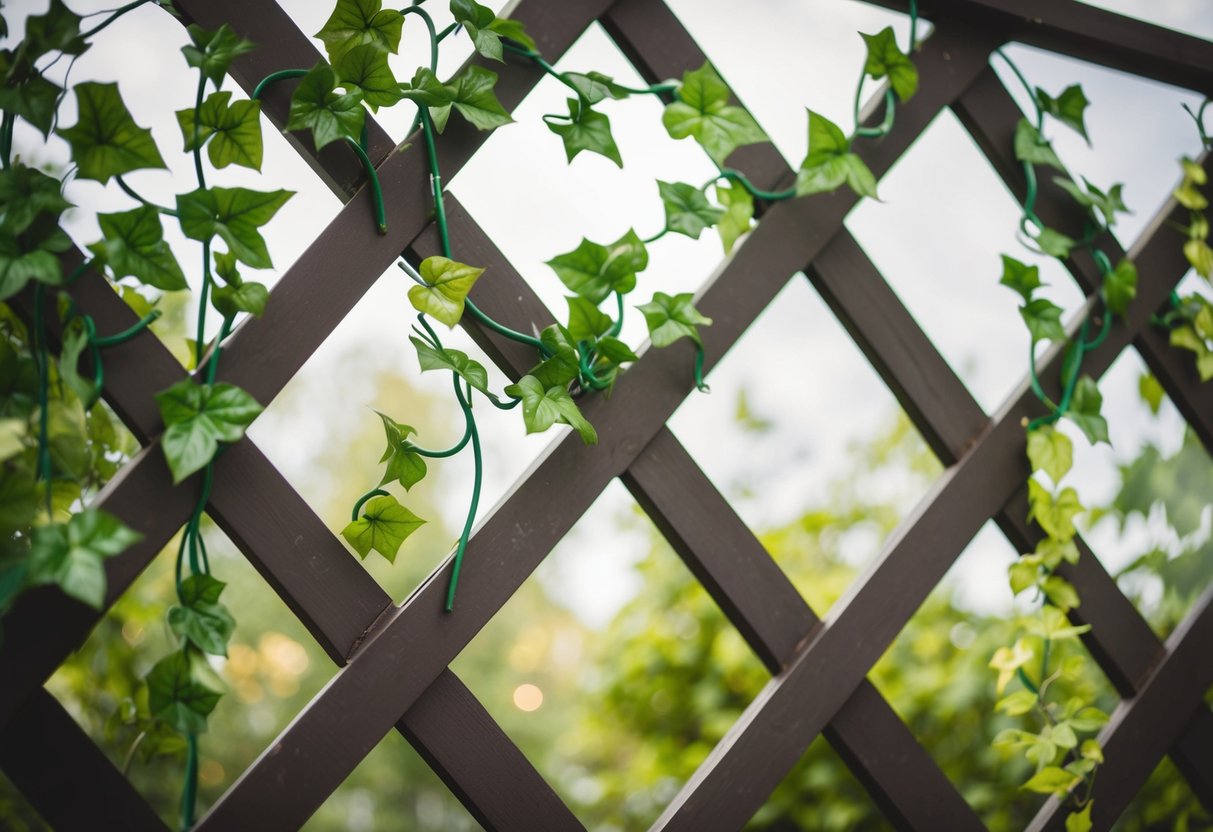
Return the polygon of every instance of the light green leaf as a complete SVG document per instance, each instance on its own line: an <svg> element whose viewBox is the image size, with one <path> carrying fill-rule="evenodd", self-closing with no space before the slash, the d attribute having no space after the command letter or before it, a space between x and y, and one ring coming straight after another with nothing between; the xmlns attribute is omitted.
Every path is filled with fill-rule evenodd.
<svg viewBox="0 0 1213 832"><path fill-rule="evenodd" d="M1106 419L1100 414L1102 403L1102 396L1094 380L1084 375L1076 384L1069 411L1065 415L1080 428L1092 444L1103 442L1110 443Z"/></svg>
<svg viewBox="0 0 1213 832"><path fill-rule="evenodd" d="M149 711L154 718L161 719L183 734L199 734L207 731L207 718L225 691L225 686L218 675L209 665L203 655L193 650L186 649L174 652L157 663L146 677Z"/></svg>
<svg viewBox="0 0 1213 832"><path fill-rule="evenodd" d="M702 191L691 185L684 183L670 183L658 180L657 183L665 212L666 221L664 226L671 231L683 234L697 240L704 229L714 226L725 213L723 209L712 206Z"/></svg>
<svg viewBox="0 0 1213 832"><path fill-rule="evenodd" d="M344 138L358 140L364 125L366 113L362 105L362 92L358 89L343 94L336 91L337 77L331 67L323 63L319 63L303 77L292 95L287 130L311 130L315 147L319 149L334 141Z"/></svg>
<svg viewBox="0 0 1213 832"><path fill-rule="evenodd" d="M1152 414L1157 415L1161 407L1162 402L1165 396L1165 391L1158 379L1152 373L1146 372L1139 377L1138 386L1140 396L1150 409Z"/></svg>
<svg viewBox="0 0 1213 832"><path fill-rule="evenodd" d="M170 247L163 239L163 227L158 210L149 206L142 206L130 211L96 215L104 238L88 247L104 265L108 266L115 280L131 275L143 283L165 291L176 291L189 288L184 275Z"/></svg>
<svg viewBox="0 0 1213 832"><path fill-rule="evenodd" d="M999 283L1008 287L1020 294L1026 303L1031 301L1033 292L1042 285L1039 276L1039 269L1035 266L1029 266L1007 255L1001 255L1003 266L1003 273Z"/></svg>
<svg viewBox="0 0 1213 832"><path fill-rule="evenodd" d="M1027 442L1027 454L1033 470L1044 471L1056 485L1072 467L1073 451L1072 443L1068 436L1049 425L1044 425L1028 433Z"/></svg>
<svg viewBox="0 0 1213 832"><path fill-rule="evenodd" d="M446 83L453 89L452 106L472 125L481 130L490 130L514 121L502 106L493 90L498 78L496 73L476 65L469 65L464 71Z"/></svg>
<svg viewBox="0 0 1213 832"><path fill-rule="evenodd" d="M1037 696L1029 691L1021 690L1013 693L1002 699L995 704L995 711L1003 712L1010 716L1019 716L1029 712L1036 706Z"/></svg>
<svg viewBox="0 0 1213 832"><path fill-rule="evenodd" d="M401 505L392 495L381 495L373 498L364 505L362 517L350 523L342 530L342 535L361 557L365 558L372 550L378 551L384 558L393 563L404 540L426 522Z"/></svg>
<svg viewBox="0 0 1213 832"><path fill-rule="evenodd" d="M399 423L382 413L378 413L385 428L387 447L380 461L387 462L387 468L379 486L397 480L407 491L427 475L427 467L424 458L414 451L406 438L416 432L411 426Z"/></svg>
<svg viewBox="0 0 1213 832"><path fill-rule="evenodd" d="M116 83L81 82L74 87L78 104L78 120L74 126L57 130L58 134L70 143L72 151L72 159L78 166L78 177L107 183L111 177L142 169L162 169L166 167L149 130L137 126L122 100Z"/></svg>
<svg viewBox="0 0 1213 832"><path fill-rule="evenodd" d="M575 87L579 95L586 104L593 105L607 98L619 100L630 96L628 90L615 82L611 77L595 71L586 73L566 72L563 77Z"/></svg>
<svg viewBox="0 0 1213 832"><path fill-rule="evenodd" d="M228 25L224 24L211 33L195 24L186 27L193 44L181 48L190 67L199 68L203 75L217 86L221 84L233 60L237 57L252 51L255 47L252 42L236 35Z"/></svg>
<svg viewBox="0 0 1213 832"><path fill-rule="evenodd" d="M1213 274L1213 250L1204 239L1192 239L1185 243L1183 249L1186 258L1199 275L1207 279Z"/></svg>
<svg viewBox="0 0 1213 832"><path fill-rule="evenodd" d="M545 389L542 383L532 375L522 376L519 382L506 388L507 395L522 399L523 416L527 434L545 431L557 422L571 425L579 434L586 445L597 444L597 432L584 418L566 389L562 386L554 386Z"/></svg>
<svg viewBox="0 0 1213 832"><path fill-rule="evenodd" d="M808 111L809 137L808 153L803 161L797 174L796 193L800 196L833 191L847 183L857 194L878 200L875 177L860 157L850 151L850 142L837 125L812 110Z"/></svg>
<svg viewBox="0 0 1213 832"><path fill-rule="evenodd" d="M570 333L558 324L553 324L543 330L539 337L549 356L530 371L529 375L539 382L542 388L565 387L580 375L580 353Z"/></svg>
<svg viewBox="0 0 1213 832"><path fill-rule="evenodd" d="M668 105L663 112L662 120L670 136L678 140L692 136L718 164L724 164L728 156L739 146L767 141L766 135L749 114L742 108L728 104L730 94L728 88L709 63L705 63L700 69L686 72L676 94L676 100Z"/></svg>
<svg viewBox="0 0 1213 832"><path fill-rule="evenodd" d="M876 80L888 76L892 89L903 103L913 96L918 86L918 72L912 60L903 53L898 46L891 25L875 35L860 34L867 46L867 56L865 64L865 72Z"/></svg>
<svg viewBox="0 0 1213 832"><path fill-rule="evenodd" d="M597 244L583 238L577 249L547 261L567 288L595 304L599 303L613 292L628 293L636 286L636 273L646 269L648 262L647 248L634 231L630 229L621 238L608 246Z"/></svg>
<svg viewBox="0 0 1213 832"><path fill-rule="evenodd" d="M208 464L217 452L219 443L235 443L243 437L245 429L263 410L262 406L245 391L232 384L200 385L187 378L155 396L166 430L160 441L176 484Z"/></svg>
<svg viewBox="0 0 1213 832"><path fill-rule="evenodd" d="M1091 813L1094 801L1090 800L1078 811L1073 811L1066 817L1065 826L1065 832L1090 832L1092 825Z"/></svg>
<svg viewBox="0 0 1213 832"><path fill-rule="evenodd" d="M181 227L187 237L205 242L217 235L227 243L231 252L242 262L254 268L272 268L272 263L264 240L258 230L272 218L294 192L283 190L262 192L241 188L228 188L214 187L209 189L200 188L186 194L178 195L176 201Z"/></svg>
<svg viewBox="0 0 1213 832"><path fill-rule="evenodd" d="M1018 123L1014 139L1014 146L1017 160L1028 162L1035 165L1040 164L1051 166L1064 172L1065 168L1061 161L1052 148L1051 144L1045 140L1038 130L1026 119L1021 119Z"/></svg>
<svg viewBox="0 0 1213 832"><path fill-rule="evenodd" d="M499 61L503 61L503 51L499 34L488 27L497 19L493 10L472 0L451 0L450 9L455 21L464 27L478 52L488 58Z"/></svg>
<svg viewBox="0 0 1213 832"><path fill-rule="evenodd" d="M1036 88L1036 99L1042 110L1074 129L1089 142L1089 137L1087 133L1084 121L1084 114L1089 102L1082 90L1081 85L1075 84L1066 88L1058 97L1054 98L1040 88Z"/></svg>
<svg viewBox="0 0 1213 832"><path fill-rule="evenodd" d="M568 330L574 342L588 341L592 343L601 335L608 331L612 324L612 319L600 310L596 304L580 296L565 297L569 311L569 319Z"/></svg>
<svg viewBox="0 0 1213 832"><path fill-rule="evenodd" d="M1046 766L1034 774L1021 788L1038 793L1051 794L1063 796L1075 785L1080 782L1081 778L1056 766Z"/></svg>
<svg viewBox="0 0 1213 832"><path fill-rule="evenodd" d="M1057 575L1051 575L1042 583L1042 588L1052 603L1061 610L1067 611L1080 605L1080 599L1076 590L1071 583Z"/></svg>
<svg viewBox="0 0 1213 832"><path fill-rule="evenodd" d="M1073 520L1075 516L1085 511L1078 498L1077 493L1072 487L1066 487L1055 495L1050 492L1034 479L1030 479L1028 483L1029 491L1029 520L1034 519L1049 536L1060 541L1072 540L1076 532Z"/></svg>
<svg viewBox="0 0 1213 832"><path fill-rule="evenodd" d="M1034 239L1037 245L1043 253L1063 260L1069 257L1072 249L1077 245L1077 241L1062 233L1050 228L1043 228Z"/></svg>
<svg viewBox="0 0 1213 832"><path fill-rule="evenodd" d="M628 363L637 361L638 357L626 343L614 337L605 337L598 340L595 347L600 356L616 364Z"/></svg>
<svg viewBox="0 0 1213 832"><path fill-rule="evenodd" d="M660 292L656 292L651 302L636 307L644 314L653 345L659 348L668 346L683 337L689 337L698 345L703 346L698 331L698 326L711 324L712 320L700 314L693 306L694 294L684 293L673 296Z"/></svg>
<svg viewBox="0 0 1213 832"><path fill-rule="evenodd" d="M28 435L27 424L25 420L16 418L0 418L0 462L4 462L25 450L24 438Z"/></svg>
<svg viewBox="0 0 1213 832"><path fill-rule="evenodd" d="M488 375L484 366L479 362L469 358L467 354L458 350L445 348L440 350L434 348L416 336L410 336L411 341L416 349L421 371L445 370L453 372L470 385L495 401L497 397L488 390Z"/></svg>
<svg viewBox="0 0 1213 832"><path fill-rule="evenodd" d="M259 171L262 163L263 147L260 120L260 101L244 100L229 104L231 92L214 92L204 101L198 112L197 147L209 141L208 156L217 169L233 164ZM195 126L194 109L177 110L177 116L184 138L186 151L195 149Z"/></svg>
<svg viewBox="0 0 1213 832"><path fill-rule="evenodd" d="M1133 262L1127 259L1123 259L1117 265L1114 270L1104 276L1102 293L1107 308L1113 313L1123 318L1127 315L1128 307L1136 295L1138 280L1137 270Z"/></svg>
<svg viewBox="0 0 1213 832"><path fill-rule="evenodd" d="M398 50L402 32L403 18L400 12L392 9L383 10L381 0L338 0L335 9L320 31L314 35L324 42L331 63L335 65L343 56L356 47L368 45L385 53L395 54Z"/></svg>
<svg viewBox="0 0 1213 832"><path fill-rule="evenodd" d="M206 574L199 573L186 578L181 587L182 605L172 607L168 614L169 625L178 636L204 652L216 655L226 656L228 643L235 628L235 620L218 598L225 584Z"/></svg>
<svg viewBox="0 0 1213 832"><path fill-rule="evenodd" d="M421 262L419 272L426 285L409 287L408 296L414 308L453 328L462 317L467 296L474 284L483 273L485 269L470 266L439 256L432 256Z"/></svg>
<svg viewBox="0 0 1213 832"><path fill-rule="evenodd" d="M400 85L394 76L388 64L387 53L373 43L353 47L343 54L333 65L342 85L348 87L352 86L361 91L364 102L376 110L381 106L391 106L401 100Z"/></svg>
<svg viewBox="0 0 1213 832"><path fill-rule="evenodd" d="M606 157L622 168L623 164L619 151L611 132L609 118L604 114L597 112L578 98L569 98L567 102L570 115L566 121L561 117L544 118L544 122L551 131L561 137L568 162L572 161L581 151L586 150L597 153Z"/></svg>
<svg viewBox="0 0 1213 832"><path fill-rule="evenodd" d="M753 198L741 185L722 185L718 183L715 187L716 197L724 209L724 213L717 222L716 226L725 254L729 254L738 238L749 231L753 224L754 205Z"/></svg>
<svg viewBox="0 0 1213 832"><path fill-rule="evenodd" d="M103 609L106 595L105 559L118 555L144 537L126 526L114 516L97 509L87 509L76 514L66 523L50 524L33 529L28 579L32 585L57 584L67 594L99 610Z"/></svg>
<svg viewBox="0 0 1213 832"><path fill-rule="evenodd" d="M1053 180L1057 185L1065 190L1082 206L1097 209L1109 227L1114 226L1117 213L1129 213L1122 197L1123 184L1115 184L1105 193L1085 179L1086 191L1070 179L1058 176Z"/></svg>
<svg viewBox="0 0 1213 832"><path fill-rule="evenodd" d="M1039 568L1034 564L1025 562L1021 560L1011 564L1008 568L1010 588L1015 595L1035 585L1039 576Z"/></svg>
<svg viewBox="0 0 1213 832"><path fill-rule="evenodd" d="M1043 340L1064 341L1067 336L1061 322L1062 309L1051 301L1044 298L1038 298L1027 303L1019 309L1020 313L1031 334L1033 343Z"/></svg>

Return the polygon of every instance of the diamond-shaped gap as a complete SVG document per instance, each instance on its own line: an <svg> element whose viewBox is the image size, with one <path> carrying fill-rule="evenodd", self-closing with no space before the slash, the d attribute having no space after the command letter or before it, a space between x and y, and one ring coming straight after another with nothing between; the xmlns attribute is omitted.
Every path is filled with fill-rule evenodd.
<svg viewBox="0 0 1213 832"><path fill-rule="evenodd" d="M482 829L406 740L393 728L369 753L301 828L306 832L471 832Z"/></svg>
<svg viewBox="0 0 1213 832"><path fill-rule="evenodd" d="M221 599L238 622L226 657L207 657L229 687L208 718L208 731L199 738L199 815L215 801L330 679L336 667L293 614L221 531L208 522L203 529L213 576L227 584ZM46 686L121 771L130 754L128 778L166 822L175 825L182 780L181 751L161 756L144 756L179 737L169 729L153 732L139 741L140 731L149 724L127 723L132 701L142 716L147 717L145 674L176 647L176 637L166 625L166 610L175 603L174 570L178 538L174 538L99 622L87 641L53 675Z"/></svg>
<svg viewBox="0 0 1213 832"><path fill-rule="evenodd" d="M411 440L428 449L445 449L463 437L464 420L453 394L449 372L419 372L417 353L407 337L416 314L405 295L412 282L393 266L365 294L249 429L250 437L336 535L350 522L351 509L359 497L378 486L386 468L379 461L386 446L384 428L376 410L418 430ZM407 492L398 484L386 486L403 504L427 522L404 543L393 565L373 551L363 563L395 600L402 600L446 557L463 524L471 496L473 481L472 452L467 446L457 457L427 460L428 476ZM562 427L545 434L526 436L520 410L498 411L476 393L474 411L485 462L480 514L496 503L548 445L568 429ZM508 380L463 332L434 324L445 346L465 351L488 369L491 389L499 393Z"/></svg>
<svg viewBox="0 0 1213 832"><path fill-rule="evenodd" d="M590 829L628 829L648 827L770 677L743 640L631 500L621 484L614 480L535 573L451 665L541 774Z"/></svg>
<svg viewBox="0 0 1213 832"><path fill-rule="evenodd" d="M902 47L909 42L909 16L851 0L830 3L827 8L817 4L748 4L743 13L724 0L678 0L668 4L742 102L761 125L792 167L798 167L807 150L806 107L829 118L849 134L854 125L853 112L854 92L866 59L866 48L859 32L873 34L891 25ZM864 91L870 96L879 85L869 79ZM919 23L919 39L929 31L929 24ZM760 54L754 44L762 44Z"/></svg>
<svg viewBox="0 0 1213 832"><path fill-rule="evenodd" d="M872 670L870 679L990 830L1025 830L1045 798L1019 788L1033 773L1021 753L992 745L996 735L1006 727L1040 731L1030 716L1011 718L993 710L997 700L996 673L987 666L996 649L1012 644L1023 632L1014 619L1039 609L1039 602L1023 596L1013 599L1007 580L1007 568L1017 554L990 520L980 530ZM1067 642L1064 650L1085 656L1083 677L1065 689L1110 713L1118 697L1096 664L1079 642ZM1059 647L1055 644L1050 667L1055 670ZM1019 682L1012 681L1005 693L1019 689Z"/></svg>
<svg viewBox="0 0 1213 832"><path fill-rule="evenodd" d="M71 65L70 84L88 81L117 82L123 98L138 125L149 128L169 169L136 171L123 177L140 195L160 205L174 208L176 196L198 188L192 155L182 151L182 134L174 111L194 107L198 72L188 66L179 49L190 42L186 29L171 16L150 5L125 15L93 40L91 48ZM234 165L216 171L205 161L207 186L238 187L267 191L283 188L297 192L262 230L276 268L262 271L241 266L243 277L271 286L337 213L339 203L270 121L261 119L264 151L261 173ZM150 299L160 296L164 317L152 327L175 355L184 360L189 353L184 341L195 337L196 292L202 280L202 245L185 237L174 217L164 216L164 237L175 253L193 293L163 293L145 286L140 293ZM140 205L111 180L108 185L76 179L68 185L66 197L87 211L67 211L64 227L81 248L101 238L94 212L128 211ZM68 144L53 134L48 141L26 124L19 121L14 139L14 154L55 173L63 173L70 165ZM60 127L76 123L76 96L67 95L60 112ZM232 93L232 101L248 98L233 80L225 77L223 89ZM213 338L220 326L219 314L211 308L205 338ZM69 62L63 60L49 75L60 84ZM93 2L76 9L80 14L108 8L107 3ZM6 43L19 41L21 33L15 25ZM120 281L131 288L140 285L132 277ZM130 50L130 43L141 43L140 50Z"/></svg>
<svg viewBox="0 0 1213 832"><path fill-rule="evenodd" d="M1120 832L1146 832L1153 829L1169 828L1174 829L1208 829L1213 827L1213 815L1202 805L1189 784L1169 757L1164 757L1143 786L1126 808L1115 828Z"/></svg>
<svg viewBox="0 0 1213 832"><path fill-rule="evenodd" d="M601 103L597 108L608 117L625 166L621 170L605 157L586 151L568 163L560 138L543 124L544 113L567 113L568 88L547 75L513 113L517 123L498 129L451 183L450 187L558 319L567 320L566 295L570 294L545 261L576 248L583 237L606 245L633 228L643 239L658 233L664 225L664 211L655 180L702 185L715 172L707 156L689 141L675 142L661 125L662 102L648 95ZM637 346L647 333L642 316L630 307L649 300L655 290L673 294L699 289L723 256L719 239L711 229L695 240L673 233L649 245L649 266L639 274L637 290L628 297L622 338ZM647 86L598 24L593 24L556 65L558 71L601 71L630 86ZM616 315L612 302L603 303L604 311ZM459 239L453 239L454 252L458 258Z"/></svg>
<svg viewBox="0 0 1213 832"><path fill-rule="evenodd" d="M1000 252L1040 268L1042 280L1049 286L1037 294L1051 299L1071 314L1083 300L1080 292L1057 260L1034 255L1016 241L1020 208L955 116L948 110L942 111L879 183L883 203L863 200L845 221L870 258L987 413L995 410L1027 374L1029 335L1017 310L1017 295L998 283L1002 273Z"/></svg>
<svg viewBox="0 0 1213 832"><path fill-rule="evenodd" d="M1089 143L1076 131L1051 118L1046 120L1045 133L1077 182L1082 175L1104 191L1115 183L1124 183L1124 202L1134 213L1119 216L1114 231L1126 250L1148 226L1182 176L1177 160L1182 156L1198 157L1202 149L1199 134L1192 119L1183 109L1183 104L1197 110L1203 98L1195 93L1062 55L1014 43L1004 49L1032 85L1056 96L1071 84L1080 84L1090 104L1084 111ZM1025 89L1004 60L995 57L991 62L1007 89L1031 120L1036 116ZM1060 174L1052 169L1038 168L1037 175L1051 178ZM1213 15L1203 11L1205 19L1213 22Z"/></svg>
<svg viewBox="0 0 1213 832"><path fill-rule="evenodd" d="M1169 2L1144 4L1137 0L1079 0L1079 2L1111 11L1209 40L1213 40L1213 14L1207 6L1201 3L1177 2Z"/></svg>
<svg viewBox="0 0 1213 832"><path fill-rule="evenodd" d="M1143 398L1139 388L1147 367L1133 348L1125 349L1099 383L1111 441L1093 446L1067 421L1061 427L1072 438L1076 449L1074 471L1065 482L1074 486L1087 509L1095 509L1098 518L1082 530L1093 551L1162 638L1174 629L1213 578L1213 510L1208 503L1213 489L1213 460L1170 400L1164 396L1155 415Z"/></svg>
<svg viewBox="0 0 1213 832"><path fill-rule="evenodd" d="M783 529L779 534L761 537L818 615L823 615L846 583L825 592L811 567L818 555L839 553L853 568L861 568L878 553L886 537L922 497L941 470L877 374L803 275L796 275L710 374L711 394L692 393L669 421L672 429L704 471L752 530Z"/></svg>

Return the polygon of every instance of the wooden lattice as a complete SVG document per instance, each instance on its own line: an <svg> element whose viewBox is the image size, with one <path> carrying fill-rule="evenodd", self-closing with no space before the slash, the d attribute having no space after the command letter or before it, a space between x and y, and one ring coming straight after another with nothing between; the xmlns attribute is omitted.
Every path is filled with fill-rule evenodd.
<svg viewBox="0 0 1213 832"><path fill-rule="evenodd" d="M298 828L394 725L479 822L490 829L581 829L579 822L448 666L505 603L615 476L627 487L772 673L772 679L658 820L657 829L738 830L758 809L819 733L825 735L895 827L922 830L982 829L982 823L865 676L978 530L992 517L1017 549L1031 548L1038 532L1027 525L1022 418L1040 413L1025 381L994 417L983 412L842 224L856 197L843 192L773 205L740 251L722 265L698 306L716 322L704 332L710 369L788 282L803 271L878 371L948 470L825 622L818 618L664 423L690 391L687 348L649 352L623 376L610 400L590 396L582 405L602 440L590 449L572 435L552 448L472 537L456 615L443 614L447 562L403 606L396 606L247 437L218 458L208 511L341 668L329 684L198 823L218 830ZM1013 192L1026 186L1011 147L1019 110L989 66L990 53L1006 41L1023 42L1213 95L1213 45L1068 0L922 0L922 13L937 27L918 55L920 93L900 111L891 135L858 151L880 177L943 108L952 109ZM318 154L306 142L295 145L346 206L278 283L263 319L247 321L230 340L219 374L268 404L401 251L414 261L438 250L429 219L428 171L417 141L403 151L373 122L369 140L391 221L388 236L376 235L354 157L336 146ZM1101 736L1106 756L1095 787L1095 827L1107 829L1168 753L1202 802L1213 810L1213 716L1202 697L1213 682L1213 590L1205 593L1179 629L1163 644L1081 541L1081 560L1063 571L1084 600L1074 619L1093 625L1084 642L1123 698ZM99 620L99 613L49 588L29 592L6 619L0 662L0 767L52 825L64 829L164 829L162 822L42 685ZM185 522L197 497L197 478L173 489L155 440L161 426L152 395L184 377L181 367L150 334L108 352L106 398L145 447L106 488L96 503L144 535L142 542L106 564L111 606ZM1178 236L1159 228L1186 215L1170 203L1129 252L1141 274L1137 302L1083 367L1096 379L1132 343L1209 451L1213 451L1213 392L1149 321L1187 270ZM596 20L650 81L678 76L706 58L661 0L522 0L512 11L554 61ZM177 0L186 17L210 29L224 23L261 46L234 64L235 79L247 89L274 70L315 65L316 48L272 0ZM520 330L551 322L548 310L456 200L448 196L449 222L462 259L490 269L472 296L486 313ZM78 306L107 332L133 324L133 314L96 272L72 287ZM741 149L733 159L761 189L786 188L795 176L771 145ZM528 350L468 323L469 333L515 379L534 361ZM440 145L442 167L454 175L485 140L485 135L453 122ZM1075 204L1052 185L1043 185L1036 210L1047 225L1065 230L1082 223ZM500 68L499 98L511 110L542 77L528 62ZM1067 264L1082 289L1094 299L1100 272L1085 253ZM285 123L289 91L278 88L264 96L264 111L279 128ZM1032 829L1062 829L1066 810L1052 799L1033 821ZM1057 377L1061 352L1053 350L1041 375ZM1122 252L1113 239L1099 244L1115 261ZM902 0L875 0L904 12Z"/></svg>

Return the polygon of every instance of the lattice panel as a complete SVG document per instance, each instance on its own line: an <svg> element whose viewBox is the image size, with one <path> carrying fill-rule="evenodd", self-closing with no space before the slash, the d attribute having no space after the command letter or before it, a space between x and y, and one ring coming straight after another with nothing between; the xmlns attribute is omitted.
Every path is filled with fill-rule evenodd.
<svg viewBox="0 0 1213 832"><path fill-rule="evenodd" d="M300 826L393 726L407 738L477 820L489 829L581 829L581 825L448 666L614 478L618 476L772 673L772 679L656 823L659 829L739 830L822 732L896 828L924 830L983 829L981 822L865 676L984 522L993 517L1015 547L1031 547L1037 533L1027 525L1022 418L1040 413L1025 381L996 415L985 414L844 227L856 197L842 192L770 206L751 237L719 271L697 306L716 323L704 332L709 370L801 269L896 396L948 471L825 622L818 618L664 423L690 391L687 350L650 351L622 377L611 399L589 398L583 404L602 441L586 449L574 435L556 445L473 535L456 615L442 613L448 563L398 608L247 437L219 457L208 511L342 669L198 824L201 829L286 829ZM1016 195L1026 186L1010 148L1019 111L987 63L993 49L1015 39L1209 94L1213 92L1213 45L1068 0L934 0L921 8L937 28L917 56L921 91L899 114L892 134L858 151L880 177L944 107L952 109ZM429 216L428 175L418 141L401 153L373 122L369 141L391 220L389 235L376 235L351 154L295 145L346 206L282 278L262 319L245 322L227 346L219 375L268 404L401 251L414 262L438 249ZM1084 642L1123 698L1101 737L1107 760L1096 783L1096 829L1111 826L1163 756L1170 755L1204 804L1213 808L1213 717L1202 697L1213 681L1213 591L1206 592L1178 631L1162 644L1084 543L1081 560L1064 572L1084 600L1074 619L1093 625ZM100 619L97 612L49 590L29 593L8 617L0 662L0 767L54 827L93 829L103 817L127 829L163 829L160 819L41 686ZM145 535L142 542L108 563L109 606L123 593L190 515L199 483L173 488L154 440L161 427L151 396L184 376L177 362L148 334L109 353L106 397L145 447L100 495L97 504ZM1213 392L1149 321L1187 270L1176 236L1160 229L1167 218L1186 219L1172 203L1130 250L1141 278L1136 304L1084 367L1097 379L1129 344L1135 346L1208 450L1213 451ZM522 0L513 10L553 62L597 19L644 76L653 82L699 66L705 57L661 0ZM210 29L223 23L262 46L236 62L233 77L246 88L275 70L315 65L317 50L272 0L177 0L188 18ZM493 278L475 286L474 301L490 315L521 330L550 322L543 304L457 201L448 197L450 227L463 259L488 267ZM133 324L133 314L98 274L89 272L71 291L104 332ZM741 149L733 159L760 189L787 187L795 176L770 144ZM466 328L506 373L516 378L534 360L527 350L469 323ZM484 141L484 135L453 122L440 145L441 165L453 176ZM542 76L527 63L502 67L499 97L512 110ZM1064 229L1081 219L1058 189L1045 185L1036 208L1043 221ZM1099 270L1084 254L1067 264L1084 293L1095 293ZM265 96L263 110L279 128L285 123L288 91L277 88ZM1050 800L1031 828L1062 829L1066 811ZM1060 351L1045 359L1042 377L1057 377ZM65 801L57 784L70 781L74 798ZM1102 241L1113 260L1121 251L1113 240Z"/></svg>

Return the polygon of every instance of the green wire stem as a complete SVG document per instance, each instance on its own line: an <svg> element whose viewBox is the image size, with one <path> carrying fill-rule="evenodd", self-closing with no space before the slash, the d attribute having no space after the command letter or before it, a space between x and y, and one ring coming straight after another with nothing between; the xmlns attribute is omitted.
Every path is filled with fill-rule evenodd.
<svg viewBox="0 0 1213 832"><path fill-rule="evenodd" d="M212 277L210 267L210 252L211 240L205 240L203 244L203 279L199 297L199 303L196 324L195 355L195 365L201 366L203 358L203 351L205 347L204 335L208 306L208 300Z"/></svg>
<svg viewBox="0 0 1213 832"><path fill-rule="evenodd" d="M133 0L133 1L117 9L105 20L95 27L81 34L80 37L86 39L100 32L110 25L122 16L140 6L153 0Z"/></svg>
<svg viewBox="0 0 1213 832"><path fill-rule="evenodd" d="M128 341L146 329L163 314L159 309L154 309L135 324L128 328L112 335L92 339L92 343L99 348L107 348L119 345Z"/></svg>
<svg viewBox="0 0 1213 832"><path fill-rule="evenodd" d="M303 77L307 74L308 70L298 69L284 69L272 73L264 78L255 86L250 98L253 100L259 100L266 88L280 81L290 79Z"/></svg>
<svg viewBox="0 0 1213 832"><path fill-rule="evenodd" d="M472 496L468 512L454 557L452 570L446 598L445 612L453 611L454 598L466 550L477 511L483 480L483 463L481 447L470 403L464 396L456 383L456 394L463 409L470 429L474 463L474 480Z"/></svg>
<svg viewBox="0 0 1213 832"><path fill-rule="evenodd" d="M753 197L770 202L776 202L791 199L797 195L795 187L780 191L766 191L757 187L741 172L731 168L720 168L718 175L707 181L700 190L704 190L721 179L726 179L738 182Z"/></svg>
<svg viewBox="0 0 1213 832"><path fill-rule="evenodd" d="M702 393L706 393L710 392L710 388L704 380L704 369L705 353L703 345L697 342L694 369L694 377L697 390Z"/></svg>
<svg viewBox="0 0 1213 832"><path fill-rule="evenodd" d="M620 333L622 329L625 309L624 295L619 292L615 292L617 300L617 317L608 331L608 336L613 337L617 337Z"/></svg>
<svg viewBox="0 0 1213 832"><path fill-rule="evenodd" d="M1000 48L995 50L994 54L998 55L1011 70L1026 92L1036 112L1036 128L1038 132L1043 130L1044 118L1045 114L1038 101L1034 89L1014 61Z"/></svg>
<svg viewBox="0 0 1213 832"><path fill-rule="evenodd" d="M12 134L14 129L15 117L11 112L5 111L0 119L0 164L5 169L10 168L11 160Z"/></svg>
<svg viewBox="0 0 1213 832"><path fill-rule="evenodd" d="M151 202L133 190L125 181L120 174L114 177L120 189L129 196L145 206L153 208L158 212L165 215L174 217L178 217L178 212L174 210Z"/></svg>
<svg viewBox="0 0 1213 832"><path fill-rule="evenodd" d="M422 19L428 31L430 43L430 68L433 73L437 74L438 58L438 45L439 39L436 33L434 22L429 14L424 9L416 5L400 10L402 15L414 14Z"/></svg>
<svg viewBox="0 0 1213 832"><path fill-rule="evenodd" d="M652 236L644 239L641 242L647 245L660 239L670 232L670 228L667 226Z"/></svg>
<svg viewBox="0 0 1213 832"><path fill-rule="evenodd" d="M216 379L218 367L219 358L223 348L222 343L226 338L230 332L234 317L229 315L224 318L218 335L216 339L206 367L206 384L213 385Z"/></svg>
<svg viewBox="0 0 1213 832"><path fill-rule="evenodd" d="M576 86L565 74L558 71L549 63L545 60L539 52L532 50L503 41L502 46L508 51L531 60L545 72L576 93L580 99L582 93ZM657 95L662 95L674 92L678 88L679 84L675 82L657 84L642 88L634 88L619 84L613 84L629 94L642 95L648 94Z"/></svg>
<svg viewBox="0 0 1213 832"><path fill-rule="evenodd" d="M351 515L351 521L357 521L359 517L362 508L366 502L375 497L380 496L390 496L389 492L376 488L368 492L358 499L353 508Z"/></svg>
<svg viewBox="0 0 1213 832"><path fill-rule="evenodd" d="M185 786L182 796L180 810L180 822L182 830L187 830L193 826L196 809L198 773L198 752L196 734L190 733L186 735L187 749L185 769Z"/></svg>

